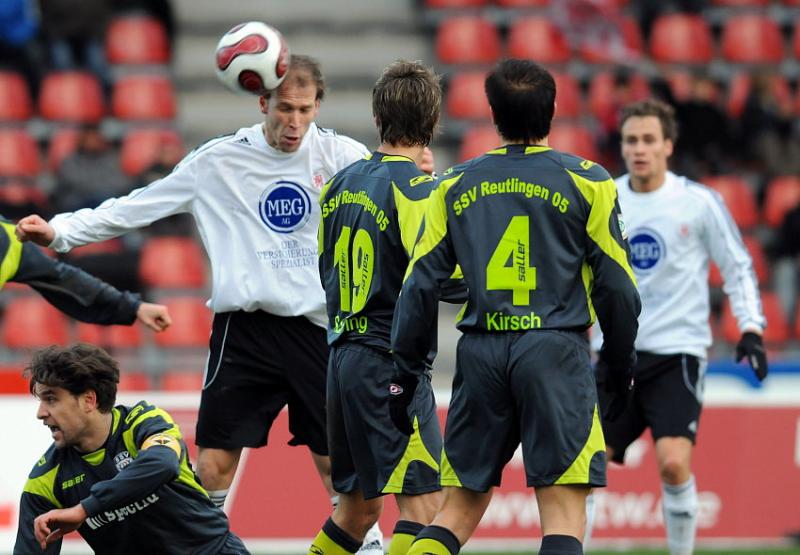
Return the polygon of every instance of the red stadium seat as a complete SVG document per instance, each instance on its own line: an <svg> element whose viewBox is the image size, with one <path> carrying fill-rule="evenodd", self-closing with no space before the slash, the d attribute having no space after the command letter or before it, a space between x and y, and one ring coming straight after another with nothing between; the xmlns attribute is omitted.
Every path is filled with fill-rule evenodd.
<svg viewBox="0 0 800 555"><path fill-rule="evenodd" d="M101 120L105 114L105 108L102 89L98 80L93 74L86 72L69 71L52 73L45 77L42 84L39 101L39 111L43 118L50 120L84 123L95 123Z"/></svg>
<svg viewBox="0 0 800 555"><path fill-rule="evenodd" d="M767 320L767 326L764 332L764 342L771 344L778 344L787 341L790 337L790 330L786 315L776 294L772 292L762 291L761 298L764 314ZM721 321L722 333L725 340L731 343L737 343L741 335L736 320L732 312L728 299L724 301Z"/></svg>
<svg viewBox="0 0 800 555"><path fill-rule="evenodd" d="M23 121L29 119L32 115L32 99L27 84L22 76L18 73L6 71L0 71L0 121L6 122L11 121Z"/></svg>
<svg viewBox="0 0 800 555"><path fill-rule="evenodd" d="M712 0L713 4L718 6L735 7L761 7L768 6L772 0Z"/></svg>
<svg viewBox="0 0 800 555"><path fill-rule="evenodd" d="M550 0L495 0L496 4L504 8L532 8L545 7L550 5Z"/></svg>
<svg viewBox="0 0 800 555"><path fill-rule="evenodd" d="M496 61L501 53L501 43L499 33L494 23L487 19L475 16L458 16L446 19L441 23L437 31L436 42L436 53L439 60L447 64L490 64Z"/></svg>
<svg viewBox="0 0 800 555"><path fill-rule="evenodd" d="M23 377L24 367L8 366L2 366L0 369L0 394L29 394L29 383L27 379Z"/></svg>
<svg viewBox="0 0 800 555"><path fill-rule="evenodd" d="M595 142L590 132L585 128L577 125L563 124L556 123L552 126L549 138L549 145L554 149L576 155L592 161L598 160L599 156Z"/></svg>
<svg viewBox="0 0 800 555"><path fill-rule="evenodd" d="M115 117L125 120L148 120L173 119L176 114L176 103L172 83L168 77L156 75L136 75L121 78L115 83L112 96L112 112Z"/></svg>
<svg viewBox="0 0 800 555"><path fill-rule="evenodd" d="M607 117L610 112L620 109L622 105L635 101L644 99L650 96L650 89L647 80L640 74L635 73L630 76L629 90L625 92L625 98L617 98L617 94L614 89L614 75L610 72L600 72L593 77L590 83L588 94L589 108L592 114L601 119Z"/></svg>
<svg viewBox="0 0 800 555"><path fill-rule="evenodd" d="M161 299L162 303L167 306L172 317L172 325L164 331L154 335L155 344L162 347L191 348L207 347L211 331L211 324L212 314L201 297L174 297Z"/></svg>
<svg viewBox="0 0 800 555"><path fill-rule="evenodd" d="M204 384L203 382L204 376L202 372L194 371L180 371L175 370L165 372L161 379L161 389L165 391L198 391L202 390Z"/></svg>
<svg viewBox="0 0 800 555"><path fill-rule="evenodd" d="M713 55L713 42L709 27L702 15L682 14L669 14L660 16L654 21L650 41L650 48L652 56L657 62L702 64L710 62Z"/></svg>
<svg viewBox="0 0 800 555"><path fill-rule="evenodd" d="M510 56L528 59L544 64L565 63L571 59L571 51L569 45L564 35L559 28L545 17L532 16L518 19L512 23L509 35L508 46Z"/></svg>
<svg viewBox="0 0 800 555"><path fill-rule="evenodd" d="M721 195L734 220L743 231L749 229L758 224L758 210L753 191L741 177L730 175L732 176L723 176L705 177L700 181L713 189Z"/></svg>
<svg viewBox="0 0 800 555"><path fill-rule="evenodd" d="M107 58L110 64L164 64L169 62L170 54L169 40L162 24L155 17L135 15L119 17L111 21L107 29L105 45Z"/></svg>
<svg viewBox="0 0 800 555"><path fill-rule="evenodd" d="M77 150L79 137L79 130L72 128L64 128L56 131L50 137L47 155L47 166L50 171L57 172L64 160Z"/></svg>
<svg viewBox="0 0 800 555"><path fill-rule="evenodd" d="M774 178L767 187L763 210L763 219L769 226L774 227L780 226L783 220L785 213L800 204L800 178L793 176L783 176Z"/></svg>
<svg viewBox="0 0 800 555"><path fill-rule="evenodd" d="M769 282L770 276L769 267L765 253L761 244L757 237L753 236L744 236L743 241L751 257L753 263L753 267L757 278L760 284L765 284Z"/></svg>
<svg viewBox="0 0 800 555"><path fill-rule="evenodd" d="M752 83L751 74L742 72L737 74L730 79L727 105L727 109L730 115L737 118L741 115L751 90ZM792 104L792 95L790 87L785 77L777 72L769 76L771 90L779 104Z"/></svg>
<svg viewBox="0 0 800 555"><path fill-rule="evenodd" d="M463 136L459 153L459 161L464 161L481 155L488 151L496 148L502 145L503 141L499 136L494 126L487 125L474 127L468 130Z"/></svg>
<svg viewBox="0 0 800 555"><path fill-rule="evenodd" d="M57 309L38 296L27 297L16 298L9 302L3 317L2 328L2 341L5 346L14 349L39 348L53 344L64 345L69 341L69 335L66 316Z"/></svg>
<svg viewBox="0 0 800 555"><path fill-rule="evenodd" d="M37 145L32 136L22 129L0 129L0 176L29 177L35 177L40 170L40 159Z"/></svg>
<svg viewBox="0 0 800 555"><path fill-rule="evenodd" d="M620 24L620 32L623 40L622 41L627 50L626 58L640 58L644 53L644 42L639 24L635 19L629 16L623 16L619 18ZM611 56L612 52L605 50L592 48L586 45L582 45L579 49L580 56L587 62L592 63L612 63L618 61Z"/></svg>
<svg viewBox="0 0 800 555"><path fill-rule="evenodd" d="M147 169L156 161L163 146L168 143L178 145L183 149L182 139L176 131L169 129L136 129L126 134L123 140L120 157L123 171L128 175L137 176Z"/></svg>
<svg viewBox="0 0 800 555"><path fill-rule="evenodd" d="M777 63L783 59L783 40L779 26L777 22L765 16L757 14L744 14L731 17L724 23L721 41L721 49L723 57L728 61L740 63Z"/></svg>
<svg viewBox="0 0 800 555"><path fill-rule="evenodd" d="M153 389L151 377L146 373L140 372L122 371L119 378L118 391L127 392L136 392L149 391Z"/></svg>
<svg viewBox="0 0 800 555"><path fill-rule="evenodd" d="M109 326L103 326L79 322L77 332L78 340L89 343L112 349L119 348L139 348L142 344L142 338L141 327L137 322L130 326L119 325Z"/></svg>
<svg viewBox="0 0 800 555"><path fill-rule="evenodd" d="M206 268L205 257L200 247L194 239L183 237L156 237L148 240L142 249L139 271L141 279L145 285L158 288L202 288L206 282Z"/></svg>
<svg viewBox="0 0 800 555"><path fill-rule="evenodd" d="M580 116L582 112L582 99L579 84L573 76L567 73L557 72L551 72L554 78L556 85L556 117L565 118L571 118Z"/></svg>
<svg viewBox="0 0 800 555"><path fill-rule="evenodd" d="M468 72L456 74L450 81L447 93L446 108L449 116L462 119L491 119L491 110L484 91L485 72Z"/></svg>

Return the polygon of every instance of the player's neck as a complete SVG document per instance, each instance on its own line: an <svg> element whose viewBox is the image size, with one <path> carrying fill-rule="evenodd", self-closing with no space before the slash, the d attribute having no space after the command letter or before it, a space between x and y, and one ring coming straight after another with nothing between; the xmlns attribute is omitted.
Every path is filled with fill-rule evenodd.
<svg viewBox="0 0 800 555"><path fill-rule="evenodd" d="M407 157L414 161L417 165L421 164L425 146L421 145L410 146L394 145L383 143L377 148L378 152L389 155L397 155Z"/></svg>
<svg viewBox="0 0 800 555"><path fill-rule="evenodd" d="M510 140L503 138L504 144L511 145L521 145L534 146L549 147L549 137L545 137L534 142L530 142L523 140Z"/></svg>
<svg viewBox="0 0 800 555"><path fill-rule="evenodd" d="M640 193L648 193L653 192L661 188L666 182L666 172L660 174L643 177L630 176L630 186L633 191Z"/></svg>
<svg viewBox="0 0 800 555"><path fill-rule="evenodd" d="M91 453L101 448L106 442L110 433L113 417L111 412L105 413L98 412L95 418L92 418L86 430L84 436L75 445L75 449L82 453Z"/></svg>

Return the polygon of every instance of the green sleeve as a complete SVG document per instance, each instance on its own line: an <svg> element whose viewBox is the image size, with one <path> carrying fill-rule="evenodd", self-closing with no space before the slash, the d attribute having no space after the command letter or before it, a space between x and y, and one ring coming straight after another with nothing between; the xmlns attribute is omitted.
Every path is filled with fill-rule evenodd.
<svg viewBox="0 0 800 555"><path fill-rule="evenodd" d="M591 300L591 306L596 314L603 332L604 342L599 355L610 365L619 366L630 364L634 356L634 343L638 329L638 318L641 308L635 277L630 264L630 253L628 244L623 235L624 224L617 200L616 185L610 177L602 181L594 181L576 172L569 172L576 186L590 207L586 227L587 265L584 269L584 277Z"/></svg>
<svg viewBox="0 0 800 555"><path fill-rule="evenodd" d="M425 360L436 338L437 310L442 284L452 276L456 265L455 253L448 232L445 197L448 190L457 183L463 173L444 181L432 194L425 216L425 228L414 248L395 311L392 332L392 348L397 368L404 373L421 374L425 369Z"/></svg>

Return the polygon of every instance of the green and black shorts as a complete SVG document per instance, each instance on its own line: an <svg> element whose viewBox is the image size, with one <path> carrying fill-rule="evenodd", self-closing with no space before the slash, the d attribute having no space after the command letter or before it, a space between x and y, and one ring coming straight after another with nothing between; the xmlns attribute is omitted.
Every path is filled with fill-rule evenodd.
<svg viewBox="0 0 800 555"><path fill-rule="evenodd" d="M365 499L375 498L387 493L416 495L440 490L439 474L442 440L430 376L421 375L412 409L416 417L413 435L407 437L395 427L390 417L388 402L389 383L393 372L393 362L390 355L369 347L352 343L342 343L332 347L328 366L327 399L328 441L331 460L334 491L348 493L360 489Z"/></svg>
<svg viewBox="0 0 800 555"><path fill-rule="evenodd" d="M533 487L567 484L606 486L606 467L605 444L598 414L596 388L590 361L588 341L581 334L555 330L538 330L525 332L489 333L465 333L458 343L456 372L446 426L441 485L461 487L482 493L500 484L502 471L521 442L527 485Z"/></svg>

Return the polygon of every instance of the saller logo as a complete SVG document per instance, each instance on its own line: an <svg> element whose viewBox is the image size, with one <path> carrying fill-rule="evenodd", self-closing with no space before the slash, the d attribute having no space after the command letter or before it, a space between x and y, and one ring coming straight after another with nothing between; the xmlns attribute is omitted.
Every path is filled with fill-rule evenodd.
<svg viewBox="0 0 800 555"><path fill-rule="evenodd" d="M629 242L631 251L632 264L636 270L645 271L649 271L656 267L666 256L666 246L659 234L652 230L647 228L640 228L631 233Z"/></svg>
<svg viewBox="0 0 800 555"><path fill-rule="evenodd" d="M289 233L304 227L310 217L311 211L311 202L308 193L298 184L288 181L278 181L267 187L261 195L259 201L259 214L262 220L271 230L281 233Z"/></svg>
<svg viewBox="0 0 800 555"><path fill-rule="evenodd" d="M389 391L391 395L399 395L403 393L403 389L400 385L392 383L389 387Z"/></svg>

